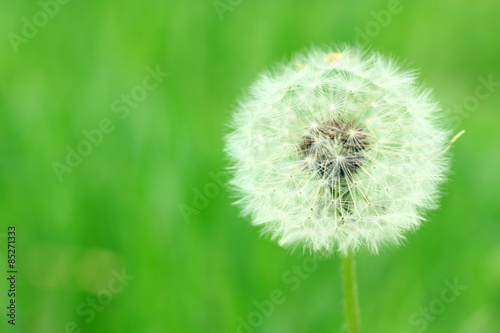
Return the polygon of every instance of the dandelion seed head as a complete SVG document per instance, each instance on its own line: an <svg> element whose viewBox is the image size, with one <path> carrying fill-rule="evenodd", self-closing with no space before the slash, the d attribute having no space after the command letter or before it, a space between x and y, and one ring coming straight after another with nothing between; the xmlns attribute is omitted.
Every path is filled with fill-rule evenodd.
<svg viewBox="0 0 500 333"><path fill-rule="evenodd" d="M314 252L331 253L335 252L346 253L365 246L375 253L383 243L399 243L407 231L415 229L421 224L425 210L435 208L439 185L445 180L449 159L444 153L449 139L449 133L440 127L439 106L432 98L429 90L421 88L416 82L415 72L402 70L395 61L376 53L368 54L357 48L345 46L335 50L313 50L305 55L298 55L290 62L262 75L253 85L248 95L235 110L231 124L231 131L226 138L226 151L232 162L233 177L231 183L238 195L243 214L250 217L254 225L258 225L282 246L290 249L303 248Z"/></svg>

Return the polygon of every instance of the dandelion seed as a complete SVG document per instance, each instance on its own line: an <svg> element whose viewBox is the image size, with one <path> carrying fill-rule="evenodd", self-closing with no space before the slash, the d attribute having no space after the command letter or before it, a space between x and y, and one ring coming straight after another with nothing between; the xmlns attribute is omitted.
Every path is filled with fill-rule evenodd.
<svg viewBox="0 0 500 333"><path fill-rule="evenodd" d="M375 253L383 243L398 243L407 231L417 228L421 223L423 211L435 207L439 184L444 181L450 159L443 152L448 148L449 134L439 126L440 110L428 91L416 84L414 72L403 71L393 61L378 54L367 54L358 49L347 46L335 51L314 50L261 76L254 84L249 95L239 104L231 124L232 132L227 136L226 150L232 161L233 178L231 182L238 194L243 213L281 245L290 249L301 248L316 252L349 254L364 245ZM260 139L255 141L248 133Z"/></svg>

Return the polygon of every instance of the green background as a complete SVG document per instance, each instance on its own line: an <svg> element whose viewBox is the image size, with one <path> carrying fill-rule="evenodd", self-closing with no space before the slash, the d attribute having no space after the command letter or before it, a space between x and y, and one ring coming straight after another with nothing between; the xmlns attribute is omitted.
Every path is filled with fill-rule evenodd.
<svg viewBox="0 0 500 333"><path fill-rule="evenodd" d="M310 274L292 272L294 265L312 264L303 253L290 253L265 238L240 215L229 193L210 176L226 168L222 137L234 103L263 69L311 46L356 41L356 29L369 30L374 49L406 59L411 66L419 68L423 82L434 89L454 130L467 130L452 148L454 159L450 181L443 188L441 207L428 215L428 222L417 232L409 235L405 246L384 248L378 256L361 251L357 260L363 331L373 333L434 332L485 333L500 332L500 206L499 85L487 91L479 77L500 82L500 3L496 0L401 1L397 8L402 10L376 21L377 13L391 8L388 1L224 1L232 9L219 14L212 1L69 1L14 52L10 32L21 35L25 16L30 22L41 7L37 2L3 2L0 17L0 263L1 332L64 332L68 322L84 332L237 332L240 317L246 320L277 288L285 299L255 328L254 332L341 332L343 319L338 258L329 258L309 267ZM58 179L52 163L65 163L67 146L75 149L85 138L83 131L96 129L104 118L112 120L113 128L79 165ZM17 226L17 326L7 325L6 234L8 224ZM113 102L142 83L149 66L170 74L123 118L112 109ZM105 295L117 271L135 277L94 315L79 315L76 310L97 295ZM439 308L442 293L453 280L467 287L456 299ZM186 219L179 208L193 207L197 192L206 188L214 194ZM441 312L422 323L419 309L433 306ZM468 111L459 112L454 106L469 103ZM476 89L489 94L475 100Z"/></svg>

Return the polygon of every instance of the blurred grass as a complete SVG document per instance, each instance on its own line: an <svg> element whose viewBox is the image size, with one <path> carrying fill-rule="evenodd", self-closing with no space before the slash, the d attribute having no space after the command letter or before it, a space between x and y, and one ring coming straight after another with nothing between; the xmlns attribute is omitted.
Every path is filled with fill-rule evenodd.
<svg viewBox="0 0 500 333"><path fill-rule="evenodd" d="M228 193L223 190L186 223L179 211L179 204L192 205L194 187L201 190L211 181L210 172L221 172L226 165L221 137L233 103L261 70L308 46L354 41L356 26L362 29L374 18L370 12L388 8L387 1L243 1L220 20L212 1L70 1L16 54L5 37L0 44L0 233L6 233L7 225L18 225L18 326L9 328L2 313L1 332L63 332L67 322L73 321L85 332L237 332L238 317L246 318L256 307L251 303L268 299L275 288L285 291L286 300L255 332L341 332L342 306L337 259L323 260L295 292L281 279L294 265L302 265L302 254L290 254L264 238L239 215ZM402 247L385 249L378 257L362 252L357 262L364 332L417 332L419 327L410 324L410 316L440 297L445 281L457 279L468 288L426 327L425 332L461 332L488 333L500 331L500 200L499 91L495 91L459 124L468 132L454 145L453 173L445 187L441 208L429 215L429 222ZM500 81L499 45L498 40L500 6L497 1L401 1L402 10L372 40L374 49L396 55L421 69L422 80L435 91L447 111L474 93L480 76ZM81 130L97 128L102 118L111 118L116 128L60 183L51 167L52 161L64 161L66 145L74 148L84 137ZM113 101L143 82L146 67L158 65L171 75L122 121L110 108ZM124 268L136 278L88 323L76 311L80 304L107 286L114 271ZM5 2L0 17L0 31L20 33L23 16L31 17L41 8L36 3ZM1 278L2 304L6 304L7 281ZM4 270L5 241L0 243Z"/></svg>

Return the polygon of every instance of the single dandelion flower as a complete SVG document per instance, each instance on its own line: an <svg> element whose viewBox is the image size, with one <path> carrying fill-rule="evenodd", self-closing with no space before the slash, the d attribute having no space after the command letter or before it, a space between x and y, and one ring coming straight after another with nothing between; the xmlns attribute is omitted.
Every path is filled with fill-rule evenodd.
<svg viewBox="0 0 500 333"><path fill-rule="evenodd" d="M293 250L299 248L321 254L337 252L345 259L342 266L346 275L355 273L351 254L361 247L366 247L376 253L383 243L398 244L404 237L404 233L417 228L422 223L424 210L435 208L439 185L444 181L450 160L444 153L449 142L449 132L440 127L440 109L430 92L417 84L415 72L401 70L394 60L375 53L370 55L355 47L344 46L338 50L313 50L304 55L297 55L292 61L264 74L254 83L249 94L237 107L231 123L232 132L227 135L226 150L232 162L233 179L231 183L239 195L238 203L246 215L282 246ZM356 285L346 285L348 290Z"/></svg>
<svg viewBox="0 0 500 333"><path fill-rule="evenodd" d="M416 85L414 72L403 72L393 61L378 54L368 55L356 48L346 47L337 52L316 50L261 76L253 86L250 95L238 106L232 122L233 131L227 137L227 151L233 162L234 177L232 183L240 195L244 214L250 216L254 224L260 226L283 246L292 249L299 247L321 252L338 251L345 254L364 245L375 252L385 242L398 243L405 232L421 225L423 210L434 207L439 184L444 180L449 160L443 153L449 141L449 133L438 126L439 122L438 105L430 96L430 92Z"/></svg>

